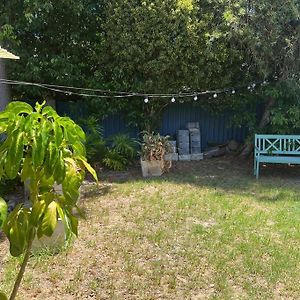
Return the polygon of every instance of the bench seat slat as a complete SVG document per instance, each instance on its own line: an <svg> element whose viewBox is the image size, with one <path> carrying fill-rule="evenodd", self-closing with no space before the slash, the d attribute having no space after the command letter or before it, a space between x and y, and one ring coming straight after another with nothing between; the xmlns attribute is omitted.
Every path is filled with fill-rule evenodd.
<svg viewBox="0 0 300 300"><path fill-rule="evenodd" d="M261 155L271 156L274 155L284 155L282 156L287 155L300 155L300 151L272 151L270 154L270 151L266 151L260 150L262 151L257 150L257 154L258 153Z"/></svg>
<svg viewBox="0 0 300 300"><path fill-rule="evenodd" d="M259 155L257 158L258 161L261 162L269 163L273 163L290 164L288 163L295 164L300 164L300 157L286 156L271 156Z"/></svg>

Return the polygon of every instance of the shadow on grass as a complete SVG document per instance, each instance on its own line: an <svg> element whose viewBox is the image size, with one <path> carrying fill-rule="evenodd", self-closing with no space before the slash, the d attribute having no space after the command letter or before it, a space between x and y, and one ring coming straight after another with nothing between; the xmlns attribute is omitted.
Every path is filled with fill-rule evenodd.
<svg viewBox="0 0 300 300"><path fill-rule="evenodd" d="M110 172L109 177L104 173L102 177L107 182L112 182L121 184L131 182L143 182L160 184L164 182L174 183L179 185L183 184L187 184L199 187L205 187L229 193L238 193L255 195L253 198L257 201L270 201L274 202L286 199L288 192L299 192L300 174L300 166L276 165L272 164L268 165L262 165L260 169L260 177L257 181L253 173L253 159L245 160L229 156L224 157L208 159L202 161L186 162L178 162L174 163L171 169L161 177L143 178L139 166L127 172ZM283 189L275 194L272 192L270 196L265 196L275 189ZM294 201L299 201L298 197L293 197Z"/></svg>
<svg viewBox="0 0 300 300"><path fill-rule="evenodd" d="M92 184L92 185L85 186L81 193L81 198L84 198L84 202L85 201L91 200L98 196L103 196L109 193L111 189L111 186L107 185L96 184Z"/></svg>

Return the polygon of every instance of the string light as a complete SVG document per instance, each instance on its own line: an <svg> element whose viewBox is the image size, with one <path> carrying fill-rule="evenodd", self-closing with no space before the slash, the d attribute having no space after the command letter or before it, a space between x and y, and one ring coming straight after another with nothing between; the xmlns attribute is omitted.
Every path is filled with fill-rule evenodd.
<svg viewBox="0 0 300 300"><path fill-rule="evenodd" d="M101 98L110 99L117 98L144 97L144 103L149 103L149 98L167 98L172 97L171 100L172 103L176 102L175 97L180 99L180 101L185 101L186 99L191 97L194 101L198 100L199 96L210 95L214 98L218 98L218 94L227 93L231 91L232 95L236 93L236 89L226 88L214 90L198 91L174 93L170 94L167 93L163 94L155 93L149 94L151 93L146 94L138 92L132 92L116 91L77 87L60 85L48 84L33 82L28 82L12 80L2 79L0 77L0 84L32 86L42 88L53 92L60 93L70 96L75 96L97 98ZM236 87L238 90L247 89L251 92L253 92L253 90L257 85L263 86L269 83L266 79L262 82L258 82ZM273 81L278 80L278 76L273 76Z"/></svg>

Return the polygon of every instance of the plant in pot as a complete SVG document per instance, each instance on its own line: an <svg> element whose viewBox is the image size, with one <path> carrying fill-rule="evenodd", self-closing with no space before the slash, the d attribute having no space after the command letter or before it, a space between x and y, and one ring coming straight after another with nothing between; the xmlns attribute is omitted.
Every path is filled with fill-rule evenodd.
<svg viewBox="0 0 300 300"><path fill-rule="evenodd" d="M0 198L0 226L10 242L10 254L15 257L24 256L9 299L15 299L30 256L33 242L35 238L52 237L60 218L68 237L72 234L77 235L78 221L72 210L77 207L80 187L85 175L85 169L91 173L97 181L97 176L95 171L88 163L86 159L85 140L85 135L82 129L70 119L66 117L60 117L53 108L36 103L34 110L29 104L22 102L11 102L0 115L0 132L5 138L0 147L0 180L4 178L11 180L18 178L24 183L29 182L29 198L31 207L27 207L21 203L7 216L6 214L7 208L5 201ZM54 185L62 185L62 193L55 192ZM7 299L6 295L0 291L0 300Z"/></svg>
<svg viewBox="0 0 300 300"><path fill-rule="evenodd" d="M161 176L166 169L170 167L169 163L164 160L165 153L169 152L171 148L171 145L168 140L169 136L162 136L158 133L151 132L142 132L141 153L141 164L143 177L154 176Z"/></svg>

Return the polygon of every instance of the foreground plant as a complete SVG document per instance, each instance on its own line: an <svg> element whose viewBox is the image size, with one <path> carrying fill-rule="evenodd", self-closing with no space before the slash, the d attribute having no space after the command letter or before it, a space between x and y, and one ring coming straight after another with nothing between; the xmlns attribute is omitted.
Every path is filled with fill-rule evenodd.
<svg viewBox="0 0 300 300"><path fill-rule="evenodd" d="M28 104L23 102L11 102L0 115L0 133L6 137L0 148L0 178L14 179L19 176L22 183L28 183L29 187L31 208L25 207L21 204L16 207L3 223L3 230L10 242L10 252L12 256L17 257L24 254L23 260L12 291L10 296L11 300L15 299L29 258L33 239L52 235L56 227L58 218L62 220L68 238L72 233L77 235L78 220L73 214L73 209L77 207L76 203L79 196L79 189L87 169L97 181L97 176L93 168L87 163L85 147L85 135L82 129L69 118L59 116L53 108L36 103L35 110ZM62 185L62 194L55 192L54 187L54 185ZM7 299L4 294L0 292L0 299Z"/></svg>

